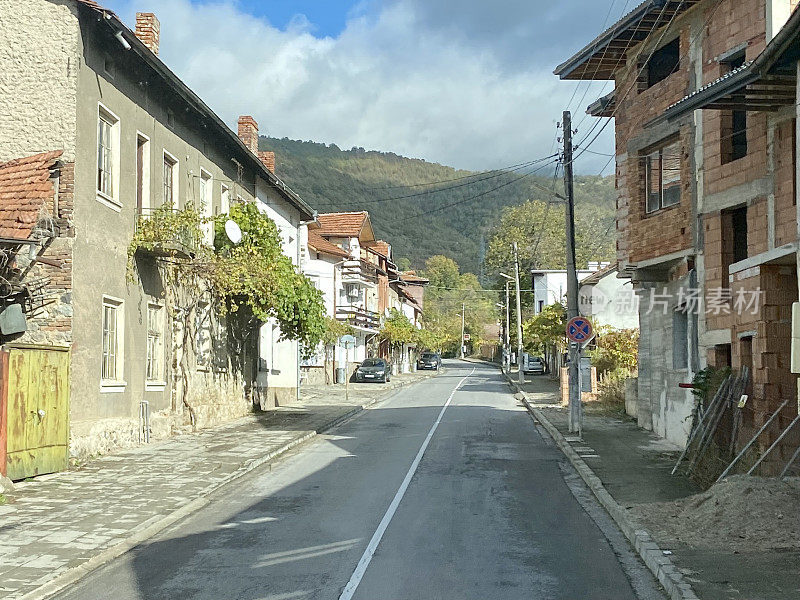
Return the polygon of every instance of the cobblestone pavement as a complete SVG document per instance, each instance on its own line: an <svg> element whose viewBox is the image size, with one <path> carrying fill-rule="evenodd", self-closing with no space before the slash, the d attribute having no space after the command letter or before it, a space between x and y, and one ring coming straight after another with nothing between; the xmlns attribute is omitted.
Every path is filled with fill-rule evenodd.
<svg viewBox="0 0 800 600"><path fill-rule="evenodd" d="M109 548L121 543L194 500L243 475L271 454L280 451L290 444L321 431L383 396L390 390L416 382L430 375L418 373L394 377L389 384L351 384L347 401L344 386L311 386L303 388L302 399L297 403L211 429L124 451L97 459L78 469L41 477L17 485L15 491L7 496L10 503L0 506L0 597L10 600L20 598Z"/></svg>

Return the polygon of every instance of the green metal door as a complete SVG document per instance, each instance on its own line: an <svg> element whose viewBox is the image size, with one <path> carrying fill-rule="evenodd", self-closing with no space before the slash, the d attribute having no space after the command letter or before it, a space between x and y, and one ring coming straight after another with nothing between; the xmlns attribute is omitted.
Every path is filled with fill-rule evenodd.
<svg viewBox="0 0 800 600"><path fill-rule="evenodd" d="M68 466L69 400L69 350L46 348L10 348L8 358L7 407L7 476L13 480L64 470Z"/></svg>

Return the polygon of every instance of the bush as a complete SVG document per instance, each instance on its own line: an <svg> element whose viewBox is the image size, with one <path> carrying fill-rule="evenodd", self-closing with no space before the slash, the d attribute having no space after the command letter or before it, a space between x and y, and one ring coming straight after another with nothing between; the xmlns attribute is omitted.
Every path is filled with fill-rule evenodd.
<svg viewBox="0 0 800 600"><path fill-rule="evenodd" d="M598 401L610 404L624 404L625 400L625 383L631 377L631 373L627 369L620 368L606 372L598 383Z"/></svg>

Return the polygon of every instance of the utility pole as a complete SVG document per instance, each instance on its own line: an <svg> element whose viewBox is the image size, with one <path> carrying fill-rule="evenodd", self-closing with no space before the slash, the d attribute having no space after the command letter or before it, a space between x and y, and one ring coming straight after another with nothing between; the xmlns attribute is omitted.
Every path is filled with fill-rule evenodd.
<svg viewBox="0 0 800 600"><path fill-rule="evenodd" d="M564 154L564 183L566 199L565 223L566 227L567 299L567 318L571 319L578 316L578 284L576 266L574 210L573 159L571 112L565 110L563 114ZM569 367L568 371L569 393L569 416L568 423L570 432L581 434L582 428L582 412L579 373L581 358L581 346L577 343L569 342Z"/></svg>
<svg viewBox="0 0 800 600"><path fill-rule="evenodd" d="M465 302L462 302L462 311L461 315L462 319L461 330L461 350L460 355L463 360L465 356L464 350L465 346L464 342L465 316Z"/></svg>
<svg viewBox="0 0 800 600"><path fill-rule="evenodd" d="M523 348L522 331L521 306L520 289L520 283L519 264L517 244L515 241L513 246L515 265L516 298L517 320L517 359L519 371L518 380L520 384L525 383L522 359Z"/></svg>
<svg viewBox="0 0 800 600"><path fill-rule="evenodd" d="M509 287L510 281L506 278L505 285L505 304L506 310L505 333L505 350L506 348L505 359L507 362L506 369L510 371L510 298Z"/></svg>

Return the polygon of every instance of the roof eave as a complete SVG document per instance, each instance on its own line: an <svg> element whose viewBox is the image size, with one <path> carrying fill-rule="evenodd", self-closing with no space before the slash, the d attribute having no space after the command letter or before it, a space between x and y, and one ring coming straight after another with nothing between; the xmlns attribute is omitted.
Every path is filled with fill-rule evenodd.
<svg viewBox="0 0 800 600"><path fill-rule="evenodd" d="M107 21L120 30L129 33L125 38L139 57L159 75L172 85L177 94L194 109L208 118L233 145L250 161L256 172L282 194L286 200L301 212L304 217L312 218L315 212L307 203L270 170L264 164L241 140L205 102L183 82L148 48L139 39L113 12L103 9L95 9L84 4L79 5L104 15Z"/></svg>

